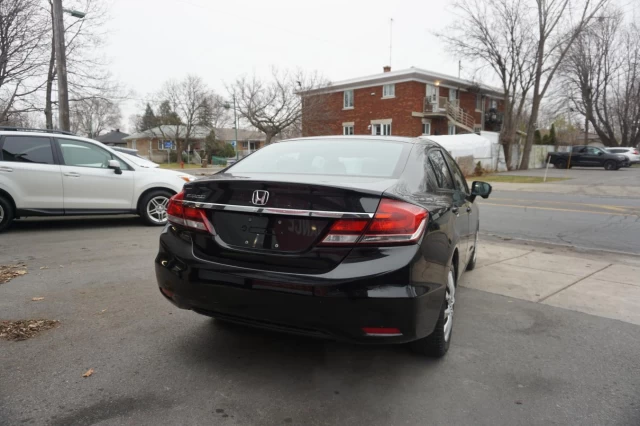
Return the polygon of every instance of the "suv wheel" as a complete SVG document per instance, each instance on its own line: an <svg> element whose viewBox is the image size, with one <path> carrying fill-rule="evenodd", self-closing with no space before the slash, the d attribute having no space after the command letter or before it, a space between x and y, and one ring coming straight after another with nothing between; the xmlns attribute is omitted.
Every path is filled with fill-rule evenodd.
<svg viewBox="0 0 640 426"><path fill-rule="evenodd" d="M565 169L567 166L567 162L564 160L559 160L554 163L554 166L559 169Z"/></svg>
<svg viewBox="0 0 640 426"><path fill-rule="evenodd" d="M147 225L154 226L164 226L167 222L167 215L166 210L168 203L173 194L168 191L159 190L157 191L153 191L146 195L140 204L140 209L139 214Z"/></svg>
<svg viewBox="0 0 640 426"><path fill-rule="evenodd" d="M12 222L14 218L14 213L12 204L5 198L0 196L0 232L4 231L5 229L9 227Z"/></svg>
<svg viewBox="0 0 640 426"><path fill-rule="evenodd" d="M452 335L453 319L456 289L455 274L455 270L452 264L448 275L447 286L445 292L445 298L442 305L440 314L434 330L430 335L410 343L412 349L419 354L434 357L443 357L447 352L449 348Z"/></svg>
<svg viewBox="0 0 640 426"><path fill-rule="evenodd" d="M617 170L618 168L616 162L612 160L609 160L605 162L604 165L605 170Z"/></svg>

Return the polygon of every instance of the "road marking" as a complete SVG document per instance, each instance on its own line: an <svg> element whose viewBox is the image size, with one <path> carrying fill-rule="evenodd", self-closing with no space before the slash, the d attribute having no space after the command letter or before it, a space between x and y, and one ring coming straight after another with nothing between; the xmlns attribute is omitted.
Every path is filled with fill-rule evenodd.
<svg viewBox="0 0 640 426"><path fill-rule="evenodd" d="M586 213L612 216L637 216L637 214L630 213L624 214L620 213L600 212L585 210L565 209L545 207L528 206L522 205L503 204L495 203L482 202L481 205L499 206L508 207L529 209L533 209L554 211L571 212Z"/></svg>
<svg viewBox="0 0 640 426"><path fill-rule="evenodd" d="M536 202L554 204L573 205L594 207L623 211L636 207L632 206L606 205L595 204L581 203L577 203L561 201L539 200L516 199L505 197L492 197L493 200L509 200L521 202Z"/></svg>

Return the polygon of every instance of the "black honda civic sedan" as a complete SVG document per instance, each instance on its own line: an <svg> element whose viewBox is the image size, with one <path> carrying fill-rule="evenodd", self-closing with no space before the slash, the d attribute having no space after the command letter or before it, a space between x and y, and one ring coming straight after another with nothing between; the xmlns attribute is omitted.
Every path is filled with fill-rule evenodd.
<svg viewBox="0 0 640 426"><path fill-rule="evenodd" d="M176 306L222 320L278 331L364 343L408 343L419 353L443 357L451 341L457 283L462 273L475 267L480 213L474 198L490 196L491 185L475 181L470 191L460 169L444 148L429 139L363 136L337 136L294 139L269 145L213 176L185 184L183 191L172 198L167 206L168 224L162 232L155 268L161 293Z"/></svg>

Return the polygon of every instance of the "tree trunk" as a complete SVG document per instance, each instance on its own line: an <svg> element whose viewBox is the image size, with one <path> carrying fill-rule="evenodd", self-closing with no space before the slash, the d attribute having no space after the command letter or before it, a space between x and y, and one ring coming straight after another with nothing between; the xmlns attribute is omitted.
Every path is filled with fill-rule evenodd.
<svg viewBox="0 0 640 426"><path fill-rule="evenodd" d="M272 140L276 135L270 132L266 133L265 134L266 138L265 141L265 145L270 145Z"/></svg>

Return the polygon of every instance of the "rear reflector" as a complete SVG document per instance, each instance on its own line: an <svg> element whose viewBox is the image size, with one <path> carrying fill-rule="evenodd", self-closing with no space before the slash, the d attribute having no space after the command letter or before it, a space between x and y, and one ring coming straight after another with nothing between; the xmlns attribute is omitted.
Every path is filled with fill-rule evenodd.
<svg viewBox="0 0 640 426"><path fill-rule="evenodd" d="M354 219L356 220L342 219L338 220L333 223L327 236L323 239L322 244L346 244L363 243L398 244L414 242L420 238L425 228L428 217L427 210L409 203L388 199L382 199L372 220Z"/></svg>
<svg viewBox="0 0 640 426"><path fill-rule="evenodd" d="M172 197L169 201L167 208L168 221L172 224L197 230L207 232L211 234L215 234L213 226L207 218L204 209L183 206L184 192L180 192Z"/></svg>
<svg viewBox="0 0 640 426"><path fill-rule="evenodd" d="M368 336L381 337L385 337L402 336L401 332L398 328L378 327L365 327L361 330Z"/></svg>

